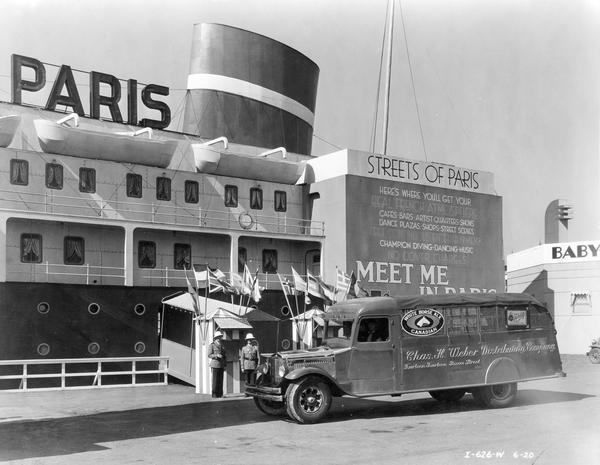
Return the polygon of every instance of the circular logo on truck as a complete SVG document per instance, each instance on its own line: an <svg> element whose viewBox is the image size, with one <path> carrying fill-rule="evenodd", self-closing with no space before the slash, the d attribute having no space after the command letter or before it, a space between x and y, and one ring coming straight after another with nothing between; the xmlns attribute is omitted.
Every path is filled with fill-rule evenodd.
<svg viewBox="0 0 600 465"><path fill-rule="evenodd" d="M401 323L402 329L407 333L414 336L430 336L436 334L443 328L444 322L443 314L433 309L416 309L407 312L403 317Z"/></svg>

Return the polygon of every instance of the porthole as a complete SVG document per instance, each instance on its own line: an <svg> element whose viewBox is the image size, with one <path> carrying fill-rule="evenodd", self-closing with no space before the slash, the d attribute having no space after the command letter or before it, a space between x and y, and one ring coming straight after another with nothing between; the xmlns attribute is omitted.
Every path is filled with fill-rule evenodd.
<svg viewBox="0 0 600 465"><path fill-rule="evenodd" d="M134 310L135 314L139 316L143 315L146 311L144 304L140 303L139 303L135 305Z"/></svg>
<svg viewBox="0 0 600 465"><path fill-rule="evenodd" d="M95 355L99 353L100 349L100 345L96 342L93 342L88 345L87 349L90 354Z"/></svg>
<svg viewBox="0 0 600 465"><path fill-rule="evenodd" d="M95 303L91 303L88 307L88 311L90 314L95 315L99 313L100 312L100 308L99 304Z"/></svg>
<svg viewBox="0 0 600 465"><path fill-rule="evenodd" d="M281 314L284 316L288 316L290 314L290 310L288 306L283 306L281 309Z"/></svg>
<svg viewBox="0 0 600 465"><path fill-rule="evenodd" d="M141 354L145 352L146 348L145 344L142 342L138 342L134 345L134 349L136 353Z"/></svg>
<svg viewBox="0 0 600 465"><path fill-rule="evenodd" d="M47 314L50 310L50 305L46 302L39 302L37 306L37 311L41 314Z"/></svg>
<svg viewBox="0 0 600 465"><path fill-rule="evenodd" d="M42 356L47 356L50 352L50 346L46 343L42 343L37 346L37 353Z"/></svg>
<svg viewBox="0 0 600 465"><path fill-rule="evenodd" d="M289 339L284 339L281 341L281 345L284 350L289 350L291 346Z"/></svg>

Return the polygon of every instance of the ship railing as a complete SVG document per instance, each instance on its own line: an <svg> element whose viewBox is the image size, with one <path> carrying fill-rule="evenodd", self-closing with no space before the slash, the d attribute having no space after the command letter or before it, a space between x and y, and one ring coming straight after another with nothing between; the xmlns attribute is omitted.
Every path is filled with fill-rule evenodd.
<svg viewBox="0 0 600 465"><path fill-rule="evenodd" d="M0 206L4 209L17 211L36 212L57 215L66 215L85 218L100 218L110 220L138 221L151 223L184 226L197 226L209 228L243 230L261 232L317 236L324 237L324 222L291 217L284 213L276 215L266 215L253 210L249 212L237 211L214 210L203 208L200 204L172 205L166 201L149 203L113 200L106 200L91 194L87 197L78 197L57 195L52 191L41 193L21 192L13 190L0 190Z"/></svg>
<svg viewBox="0 0 600 465"><path fill-rule="evenodd" d="M80 265L68 265L57 263L52 263L47 261L40 263L30 263L26 264L22 263L7 266L7 275L13 280L35 282L68 282L74 284L100 284L123 285L125 281L125 269L122 267L113 267L101 265L92 265L88 263Z"/></svg>
<svg viewBox="0 0 600 465"><path fill-rule="evenodd" d="M114 357L92 358L54 359L0 360L0 391L60 390L125 387L167 385L169 356L152 356L150 357Z"/></svg>

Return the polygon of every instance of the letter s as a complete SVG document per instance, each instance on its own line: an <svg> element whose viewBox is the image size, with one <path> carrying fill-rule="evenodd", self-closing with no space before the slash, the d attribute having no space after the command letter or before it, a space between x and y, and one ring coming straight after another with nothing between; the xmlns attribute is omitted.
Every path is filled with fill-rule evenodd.
<svg viewBox="0 0 600 465"><path fill-rule="evenodd" d="M169 87L161 86L154 84L150 84L142 89L142 101L147 108L160 111L161 115L161 120L142 119L139 125L156 129L164 129L171 123L171 112L169 106L164 102L157 101L151 98L153 93L168 96L169 94Z"/></svg>

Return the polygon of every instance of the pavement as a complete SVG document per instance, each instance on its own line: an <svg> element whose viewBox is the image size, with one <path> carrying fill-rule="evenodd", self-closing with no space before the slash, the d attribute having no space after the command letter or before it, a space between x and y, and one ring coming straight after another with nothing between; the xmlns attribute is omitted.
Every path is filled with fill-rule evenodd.
<svg viewBox="0 0 600 465"><path fill-rule="evenodd" d="M158 386L142 386L119 388L107 388L14 392L0 392L0 423L81 416L101 413L140 409L207 403L211 404L236 400L252 401L242 394L230 394L218 399L213 399L210 394L196 394L193 386L178 384L170 384ZM586 378L580 379L581 372L589 369L591 363L585 355L562 355L563 369L567 374L567 381L570 373L574 375L580 388L584 388L581 384Z"/></svg>

